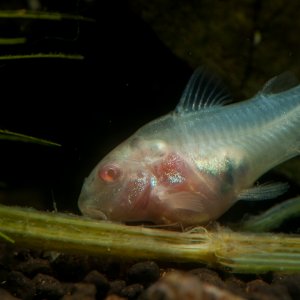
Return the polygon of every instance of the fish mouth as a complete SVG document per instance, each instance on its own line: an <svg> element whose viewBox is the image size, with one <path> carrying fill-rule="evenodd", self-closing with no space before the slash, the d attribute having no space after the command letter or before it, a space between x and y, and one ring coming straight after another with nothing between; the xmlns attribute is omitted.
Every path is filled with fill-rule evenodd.
<svg viewBox="0 0 300 300"><path fill-rule="evenodd" d="M78 202L79 209L84 216L87 216L94 219L103 220L107 220L108 218L106 214L98 208L97 209L97 205L95 205L95 200L93 199L88 197L85 193L81 193L79 197Z"/></svg>
<svg viewBox="0 0 300 300"><path fill-rule="evenodd" d="M100 210L96 208L93 206L84 206L80 205L79 207L81 212L84 216L87 216L93 219L102 220L106 220L108 219L106 215Z"/></svg>

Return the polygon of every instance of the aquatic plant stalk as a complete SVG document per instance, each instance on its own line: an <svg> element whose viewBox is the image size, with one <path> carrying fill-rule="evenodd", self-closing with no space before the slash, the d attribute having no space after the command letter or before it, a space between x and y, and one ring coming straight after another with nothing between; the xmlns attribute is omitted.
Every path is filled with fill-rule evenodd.
<svg viewBox="0 0 300 300"><path fill-rule="evenodd" d="M51 21L71 20L78 21L95 22L95 19L74 14L67 14L58 12L36 11L32 11L24 9L19 9L21 10L0 10L0 18L4 18L23 19L39 19Z"/></svg>
<svg viewBox="0 0 300 300"><path fill-rule="evenodd" d="M22 134L6 130L4 130L0 129L0 140L18 141L23 142L39 144L49 146L61 146L60 144L50 141L43 139L38 138Z"/></svg>
<svg viewBox="0 0 300 300"><path fill-rule="evenodd" d="M113 256L117 259L121 258L135 259L150 259L174 262L186 262L203 263L236 272L258 273L277 270L290 271L300 271L300 235L293 236L281 234L236 233L225 229L219 229L215 232L209 232L201 227L195 228L187 232L178 232L159 229L152 229L139 226L131 226L87 219L79 216L73 216L66 214L35 211L32 209L0 205L0 231L5 235L14 240L15 244L24 247L81 254L87 254L99 256ZM8 243L7 239L2 241Z"/></svg>
<svg viewBox="0 0 300 300"><path fill-rule="evenodd" d="M84 58L85 57L79 54L75 54L57 53L35 53L33 54L28 54L8 55L4 55L0 56L0 60L9 60L28 59L52 59L50 58L59 59L64 59L79 60L83 60Z"/></svg>
<svg viewBox="0 0 300 300"><path fill-rule="evenodd" d="M0 36L0 45L13 45L22 44L26 43L27 39L24 37L7 38L1 38Z"/></svg>

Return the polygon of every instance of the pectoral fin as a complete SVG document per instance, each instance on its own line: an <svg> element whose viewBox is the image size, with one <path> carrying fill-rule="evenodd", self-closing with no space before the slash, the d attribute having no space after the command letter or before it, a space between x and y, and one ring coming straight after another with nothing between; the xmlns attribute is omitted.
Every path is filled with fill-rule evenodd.
<svg viewBox="0 0 300 300"><path fill-rule="evenodd" d="M162 193L159 196L160 200L164 202L167 208L164 217L165 217L164 222L167 223L174 223L181 224L181 226L196 224L203 224L208 222L211 218L207 211L203 205L203 201L201 201L201 195L197 193L182 191L178 192Z"/></svg>
<svg viewBox="0 0 300 300"><path fill-rule="evenodd" d="M275 198L281 195L287 191L289 186L287 183L277 182L279 183L268 183L260 185L255 186L251 188L243 190L238 196L238 200L255 201L270 199L271 199Z"/></svg>
<svg viewBox="0 0 300 300"><path fill-rule="evenodd" d="M176 192L161 191L158 195L159 199L172 209L176 210L177 209L187 210L199 213L203 211L203 207L202 202L199 195L196 193L188 192L184 191Z"/></svg>

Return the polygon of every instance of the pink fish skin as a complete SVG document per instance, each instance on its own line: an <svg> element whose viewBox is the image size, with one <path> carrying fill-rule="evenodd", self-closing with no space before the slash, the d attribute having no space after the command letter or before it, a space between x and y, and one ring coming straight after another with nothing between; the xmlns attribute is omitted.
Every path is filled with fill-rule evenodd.
<svg viewBox="0 0 300 300"><path fill-rule="evenodd" d="M85 180L79 199L79 208L84 215L94 218L121 222L144 221L159 224L169 224L178 223L184 226L204 224L219 217L238 200L261 200L273 198L285 192L288 186L284 183L267 184L258 186L254 184L261 175L275 166L299 154L300 150L300 85L295 85L291 76L284 74L269 80L261 91L251 99L239 103L224 105L229 97L220 82L198 68L191 78L177 106L176 110L145 125L101 160Z"/></svg>

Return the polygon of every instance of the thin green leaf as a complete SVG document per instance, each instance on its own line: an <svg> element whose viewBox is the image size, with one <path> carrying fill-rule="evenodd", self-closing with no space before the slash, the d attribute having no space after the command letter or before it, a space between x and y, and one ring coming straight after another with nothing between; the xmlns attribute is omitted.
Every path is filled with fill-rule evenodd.
<svg viewBox="0 0 300 300"><path fill-rule="evenodd" d="M8 60L27 59L50 59L48 58L53 59L51 58L58 59L65 59L78 60L82 60L85 58L81 55L80 54L76 54L56 53L36 53L34 54L30 54L10 55L4 55L0 56L0 60Z"/></svg>
<svg viewBox="0 0 300 300"><path fill-rule="evenodd" d="M26 43L27 39L24 37L5 38L1 37L3 38L0 38L0 45L13 45L22 44Z"/></svg>
<svg viewBox="0 0 300 300"><path fill-rule="evenodd" d="M76 21L95 22L95 19L74 14L68 14L57 12L36 11L32 11L24 9L19 9L21 10L0 10L0 18L4 18L23 19L39 19L51 21L71 20Z"/></svg>
<svg viewBox="0 0 300 300"><path fill-rule="evenodd" d="M0 231L0 238L1 238L11 243L15 243L15 241L5 234Z"/></svg>
<svg viewBox="0 0 300 300"><path fill-rule="evenodd" d="M1 130L0 128L0 139L5 140L16 141L32 143L50 146L61 146L60 144L50 141L34 137L6 130Z"/></svg>

